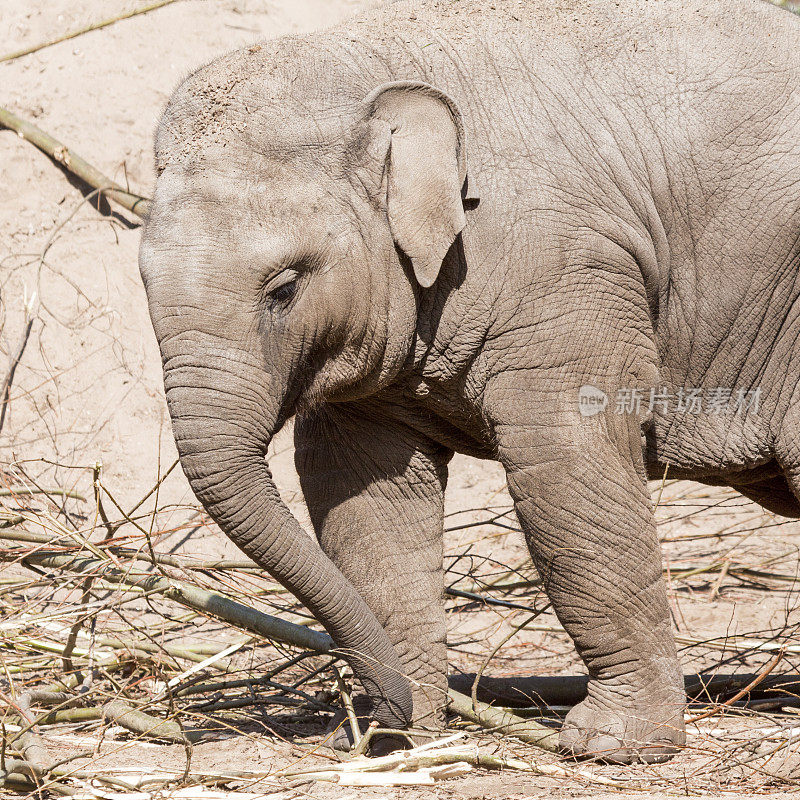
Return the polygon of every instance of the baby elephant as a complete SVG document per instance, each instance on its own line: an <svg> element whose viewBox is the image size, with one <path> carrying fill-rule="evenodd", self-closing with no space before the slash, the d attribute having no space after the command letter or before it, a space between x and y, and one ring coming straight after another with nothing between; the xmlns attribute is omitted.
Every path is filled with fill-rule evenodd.
<svg viewBox="0 0 800 800"><path fill-rule="evenodd" d="M226 55L197 71L177 89L159 125L156 142L157 186L139 257L152 320L162 353L166 393L183 469L201 503L236 544L306 604L345 653L369 700L368 715L386 726L441 725L446 698L446 643L442 559L443 495L453 452L499 461L547 595L591 675L587 698L568 715L560 739L567 751L620 761L664 759L684 742L683 695L646 479L665 474L732 486L777 514L800 517L800 18L760 0L586 0L582 3L394 2L324 33L281 38ZM296 464L319 544L306 535L278 496L265 456L271 437L295 414Z"/></svg>

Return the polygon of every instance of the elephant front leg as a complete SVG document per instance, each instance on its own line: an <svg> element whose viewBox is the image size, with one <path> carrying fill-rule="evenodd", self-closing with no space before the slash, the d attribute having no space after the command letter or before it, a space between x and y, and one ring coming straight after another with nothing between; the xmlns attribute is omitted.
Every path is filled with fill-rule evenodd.
<svg viewBox="0 0 800 800"><path fill-rule="evenodd" d="M509 488L534 561L559 620L572 638L590 676L588 697L568 714L561 735L561 745L576 755L587 755L619 762L664 760L685 742L683 711L685 701L682 677L674 644L660 554L646 483L636 463L641 451L637 423L618 423L543 412L535 415L536 426L504 426L500 452L507 471Z"/></svg>
<svg viewBox="0 0 800 800"><path fill-rule="evenodd" d="M413 698L413 719L416 726L435 728L443 726L447 695L447 661L442 554L443 496L449 452L421 438L404 426L372 422L345 408L298 420L296 427L296 461L311 519L323 549L358 591L387 632L411 682Z"/></svg>

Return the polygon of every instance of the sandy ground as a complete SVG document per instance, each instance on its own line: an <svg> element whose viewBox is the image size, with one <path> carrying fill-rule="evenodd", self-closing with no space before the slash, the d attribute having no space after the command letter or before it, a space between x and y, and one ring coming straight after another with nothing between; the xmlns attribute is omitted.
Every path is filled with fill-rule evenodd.
<svg viewBox="0 0 800 800"><path fill-rule="evenodd" d="M162 390L160 363L136 263L140 229L132 215L87 203L80 188L48 158L7 130L0 133L0 354L15 350L30 314L34 324L12 387L0 444L6 477L72 489L91 498L92 466L102 462L102 480L122 506L130 509L176 459ZM192 69L219 54L262 38L321 27L373 4L365 0L184 0L0 66L0 103L58 137L117 181L147 195L154 181L151 139L155 123L174 86ZM658 512L670 572L673 615L686 673L729 660L722 671L757 671L775 651L740 652L749 644L735 639L746 634L762 642L800 622L795 584L800 525L774 518L733 493L682 483L665 486ZM688 751L666 767L596 768L596 774L630 780L633 794L654 796L792 793L791 785L724 761L724 756L766 727L784 724L787 716L727 716L693 726ZM427 789L369 789L308 784L284 796L351 798L413 797L601 797L601 788L585 781L480 772ZM119 0L0 0L0 42L5 53L145 4ZM582 671L570 644L551 616L547 616L496 655L488 672L507 675L576 673ZM458 457L453 464L447 498L448 527L489 519L488 507L508 510L509 502L498 466ZM477 570L487 554L507 564L526 563L525 548L512 516L494 524L449 531L446 550L452 555L470 550L474 559L450 560L453 581L469 562ZM449 632L453 667L473 671L521 617L489 610L476 614L453 613ZM238 735L196 747L195 766L279 764L293 757L292 745L273 736ZM159 491L160 524L176 526L198 519L196 503L179 468L164 481ZM292 465L290 435L280 436L271 462L281 489L302 521L307 522ZM165 539L165 548L193 553L234 554L235 548L201 518L194 536ZM182 748L142 744L103 751L121 763L181 765ZM798 637L776 671L797 672ZM532 589L517 591L513 599L532 604L542 600ZM65 750L79 746L80 734L62 733ZM533 758L534 752L506 742L498 745ZM716 564L713 570L686 577L685 571Z"/></svg>

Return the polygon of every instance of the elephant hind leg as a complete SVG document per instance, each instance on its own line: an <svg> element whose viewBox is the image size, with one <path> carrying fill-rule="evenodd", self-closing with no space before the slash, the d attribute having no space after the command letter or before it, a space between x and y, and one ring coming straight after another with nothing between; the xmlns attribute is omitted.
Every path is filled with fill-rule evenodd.
<svg viewBox="0 0 800 800"><path fill-rule="evenodd" d="M781 486L778 480L765 492L765 499L751 497L769 510L786 517L800 517L800 398L791 404L784 417L775 445L775 458L783 473L785 486ZM746 496L750 495L740 489Z"/></svg>

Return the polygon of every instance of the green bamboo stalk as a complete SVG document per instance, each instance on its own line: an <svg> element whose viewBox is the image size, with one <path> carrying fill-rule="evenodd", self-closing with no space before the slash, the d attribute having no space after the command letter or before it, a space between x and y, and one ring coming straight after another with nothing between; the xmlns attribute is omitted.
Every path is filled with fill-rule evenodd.
<svg viewBox="0 0 800 800"><path fill-rule="evenodd" d="M103 718L106 722L119 725L132 732L140 735L182 744L188 740L196 740L197 732L185 734L177 722L155 717L140 711L120 700L115 700L105 705L103 709Z"/></svg>
<svg viewBox="0 0 800 800"><path fill-rule="evenodd" d="M51 569L65 569L82 574L102 574L104 581L124 587L128 586L159 594L192 609L208 614L232 625L266 638L321 653L330 652L334 647L333 641L327 634L304 627L261 612L215 593L176 580L134 570L123 571L111 566L108 561L79 555L38 551L24 556L23 562ZM1 539L7 531L0 531ZM16 538L20 539L20 532L16 531Z"/></svg>
<svg viewBox="0 0 800 800"><path fill-rule="evenodd" d="M50 725L62 723L74 723L92 721L103 719L104 709L100 707L80 708L75 708L63 709L49 712L38 719L38 725Z"/></svg>
<svg viewBox="0 0 800 800"><path fill-rule="evenodd" d="M472 698L452 689L448 690L449 708L460 716L484 727L491 728L504 735L513 737L542 749L552 752L559 752L558 731L531 720L522 718L504 709L494 707L478 702L474 709Z"/></svg>
<svg viewBox="0 0 800 800"><path fill-rule="evenodd" d="M41 494L58 496L85 501L84 497L76 492L64 490L59 488L47 488L43 489L16 487L12 489L0 489L0 497L9 496L27 496Z"/></svg>
<svg viewBox="0 0 800 800"><path fill-rule="evenodd" d="M22 138L31 143L93 188L98 190L104 195L141 218L147 218L151 207L151 201L144 197L130 192L106 176L80 156L56 139L33 124L20 118L7 109L0 107L0 125L14 131Z"/></svg>

